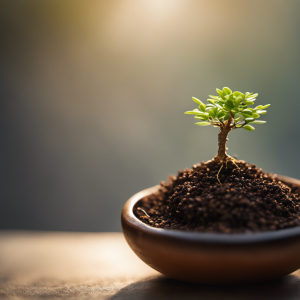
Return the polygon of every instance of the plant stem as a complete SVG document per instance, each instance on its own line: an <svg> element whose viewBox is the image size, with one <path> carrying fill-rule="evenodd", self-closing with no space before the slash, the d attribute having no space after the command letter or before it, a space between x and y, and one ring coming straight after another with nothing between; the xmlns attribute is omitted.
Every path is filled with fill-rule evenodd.
<svg viewBox="0 0 300 300"><path fill-rule="evenodd" d="M233 127L231 126L232 120L232 116L230 119L229 118L221 128L220 126L220 130L218 134L218 152L216 157L219 161L223 162L224 161L228 158L228 156L226 152L226 147L227 137L229 133L232 129Z"/></svg>

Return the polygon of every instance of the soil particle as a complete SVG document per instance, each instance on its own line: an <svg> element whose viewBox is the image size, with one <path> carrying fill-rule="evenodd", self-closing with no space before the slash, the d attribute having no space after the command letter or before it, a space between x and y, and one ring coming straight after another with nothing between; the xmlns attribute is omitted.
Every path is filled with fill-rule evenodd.
<svg viewBox="0 0 300 300"><path fill-rule="evenodd" d="M204 232L241 233L277 230L300 225L300 208L299 185L288 186L279 181L275 174L267 174L255 166L239 160L235 161L236 165L229 161L227 167L223 167L219 175L221 186L216 178L221 164L214 160L195 165L190 169L186 169L178 172L177 176L169 176L168 182L161 182L159 191L142 199L135 208L134 213L141 221L153 227Z"/></svg>

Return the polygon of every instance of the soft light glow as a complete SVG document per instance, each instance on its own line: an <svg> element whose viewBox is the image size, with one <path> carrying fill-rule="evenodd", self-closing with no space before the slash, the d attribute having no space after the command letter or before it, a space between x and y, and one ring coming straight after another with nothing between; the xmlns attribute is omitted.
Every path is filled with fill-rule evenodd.
<svg viewBox="0 0 300 300"><path fill-rule="evenodd" d="M175 0L171 1L165 0L150 0L148 1L142 1L138 2L141 3L149 16L152 16L156 18L161 18L165 19L173 16L180 11L180 10L184 4L184 0Z"/></svg>

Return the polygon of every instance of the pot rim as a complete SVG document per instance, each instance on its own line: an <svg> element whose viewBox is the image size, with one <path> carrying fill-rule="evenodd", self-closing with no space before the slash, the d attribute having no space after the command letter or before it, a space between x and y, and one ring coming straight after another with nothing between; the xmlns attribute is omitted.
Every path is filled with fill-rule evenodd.
<svg viewBox="0 0 300 300"><path fill-rule="evenodd" d="M179 240L199 243L204 244L225 244L240 245L262 243L266 243L274 241L281 241L283 242L295 238L300 237L300 226L272 231L245 233L233 233L229 234L225 233L192 232L173 229L169 229L155 228L148 225L139 220L134 214L133 211L134 206L144 197L156 191L159 187L159 185L140 191L131 197L124 206L122 213L122 219L131 226L137 228L143 232L153 235L157 235L161 238L169 238ZM278 176L278 179L283 182L296 184L300 186L300 180L299 180L285 176Z"/></svg>

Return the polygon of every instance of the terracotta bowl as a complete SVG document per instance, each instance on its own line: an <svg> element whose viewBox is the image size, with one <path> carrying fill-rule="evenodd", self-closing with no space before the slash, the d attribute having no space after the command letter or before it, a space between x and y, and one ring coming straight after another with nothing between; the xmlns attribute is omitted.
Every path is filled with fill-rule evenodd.
<svg viewBox="0 0 300 300"><path fill-rule="evenodd" d="M126 202L122 212L122 226L124 235L129 245L139 258L151 267L169 277L185 281L206 284L235 284L260 282L279 278L300 268L300 226L292 228L268 232L245 234L201 233L167 229L160 229L151 227L140 221L133 213L133 209L143 197L157 191L157 186L138 192ZM282 182L300 185L300 180L282 176L278 176Z"/></svg>

